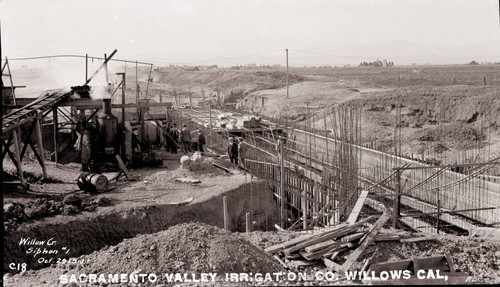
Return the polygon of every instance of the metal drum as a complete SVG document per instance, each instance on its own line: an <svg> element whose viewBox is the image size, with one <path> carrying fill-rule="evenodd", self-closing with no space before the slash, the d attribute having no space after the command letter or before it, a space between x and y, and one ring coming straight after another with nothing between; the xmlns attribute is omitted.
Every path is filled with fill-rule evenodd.
<svg viewBox="0 0 500 287"><path fill-rule="evenodd" d="M95 192L100 193L105 191L108 185L108 181L107 177L100 174L94 173L83 173L79 175L77 182L78 187L82 190L84 190L90 192Z"/></svg>

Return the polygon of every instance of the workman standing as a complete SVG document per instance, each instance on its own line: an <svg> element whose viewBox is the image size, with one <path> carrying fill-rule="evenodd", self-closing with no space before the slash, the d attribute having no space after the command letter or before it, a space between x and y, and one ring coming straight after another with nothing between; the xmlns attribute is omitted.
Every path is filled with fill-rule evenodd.
<svg viewBox="0 0 500 287"><path fill-rule="evenodd" d="M234 164L238 165L238 144L237 140L233 137L230 137L228 143L228 148L227 146L228 153L230 160L231 163L236 163Z"/></svg>
<svg viewBox="0 0 500 287"><path fill-rule="evenodd" d="M181 139L183 143L186 153L191 152L191 148L190 146L192 141L191 137L191 133L189 129L190 128L187 128L186 124L183 124L183 126L181 130Z"/></svg>
<svg viewBox="0 0 500 287"><path fill-rule="evenodd" d="M238 140L235 138L234 137L231 146L231 154L232 158L231 159L231 163L233 163L234 162L237 166L238 164Z"/></svg>
<svg viewBox="0 0 500 287"><path fill-rule="evenodd" d="M204 134L200 129L199 134L198 143L198 147L199 151L203 153L204 151L203 147L206 143L205 136Z"/></svg>
<svg viewBox="0 0 500 287"><path fill-rule="evenodd" d="M163 141L165 146L165 150L169 152L170 146L172 144L170 138L169 140L170 129L170 125L166 124L165 124L163 128Z"/></svg>
<svg viewBox="0 0 500 287"><path fill-rule="evenodd" d="M201 130L197 129L191 132L192 147L193 146L195 151L197 151L199 150L198 145L199 138L200 132L200 131Z"/></svg>
<svg viewBox="0 0 500 287"><path fill-rule="evenodd" d="M239 141L238 150L238 154L240 159L240 163L243 168L245 168L245 159L247 155L248 145L244 142L243 138L240 138Z"/></svg>
<svg viewBox="0 0 500 287"><path fill-rule="evenodd" d="M170 142L170 146L167 147L167 151L172 152L170 153L176 154L177 152L177 143L179 136L179 132L177 128L176 129L176 124L172 125L174 126L170 126L169 135L168 139Z"/></svg>

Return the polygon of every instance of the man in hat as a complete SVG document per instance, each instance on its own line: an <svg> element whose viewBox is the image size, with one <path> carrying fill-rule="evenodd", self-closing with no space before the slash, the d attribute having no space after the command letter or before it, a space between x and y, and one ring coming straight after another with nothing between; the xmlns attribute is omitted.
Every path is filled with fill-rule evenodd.
<svg viewBox="0 0 500 287"><path fill-rule="evenodd" d="M203 153L204 151L203 147L206 143L205 137L204 133L200 130L199 132L198 143L198 150Z"/></svg>
<svg viewBox="0 0 500 287"><path fill-rule="evenodd" d="M191 152L191 141L192 143L191 134L189 128L187 128L186 124L183 124L183 126L181 130L181 141L183 142L184 148L186 153Z"/></svg>
<svg viewBox="0 0 500 287"><path fill-rule="evenodd" d="M238 154L240 159L240 163L243 168L245 168L245 162L244 162L247 155L248 145L244 142L243 138L241 138L239 139L238 150Z"/></svg>

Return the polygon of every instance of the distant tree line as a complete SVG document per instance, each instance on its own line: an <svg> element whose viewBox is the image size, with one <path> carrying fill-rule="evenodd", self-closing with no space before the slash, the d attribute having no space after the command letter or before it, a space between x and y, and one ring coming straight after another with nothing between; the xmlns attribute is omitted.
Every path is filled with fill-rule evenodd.
<svg viewBox="0 0 500 287"><path fill-rule="evenodd" d="M362 67L389 67L394 66L394 62L385 60L386 59L382 60L377 59L376 61L372 62L367 62L365 61L361 62L359 66Z"/></svg>
<svg viewBox="0 0 500 287"><path fill-rule="evenodd" d="M237 70L241 70L258 69L278 69L282 66L278 64L275 65L263 64L258 65L254 63L253 64L249 64L232 66L231 65L230 69Z"/></svg>

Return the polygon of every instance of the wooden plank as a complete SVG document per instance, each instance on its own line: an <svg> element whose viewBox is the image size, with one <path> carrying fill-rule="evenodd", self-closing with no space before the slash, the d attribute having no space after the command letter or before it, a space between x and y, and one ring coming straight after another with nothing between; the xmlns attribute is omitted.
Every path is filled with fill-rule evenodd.
<svg viewBox="0 0 500 287"><path fill-rule="evenodd" d="M352 211L347 220L347 223L352 224L356 222L361 210L368 195L369 191L368 190L365 190L361 191L360 195Z"/></svg>
<svg viewBox="0 0 500 287"><path fill-rule="evenodd" d="M334 260L338 255L346 250L347 250L347 246L340 248L335 250L335 251L326 253L322 256L325 258L328 258L332 260Z"/></svg>
<svg viewBox="0 0 500 287"><path fill-rule="evenodd" d="M369 232L366 238L360 245L347 259L342 266L345 270L349 270L354 263L358 258L360 256L373 240L385 223L389 220L391 216L386 210L382 215L377 221L374 225L374 226Z"/></svg>
<svg viewBox="0 0 500 287"><path fill-rule="evenodd" d="M37 136L38 146L40 157L40 162L42 169L43 178L46 179L48 178L45 164L44 151L43 147L42 134L42 122L43 120L41 112L38 112L37 115L36 122L37 120L36 127L36 132Z"/></svg>
<svg viewBox="0 0 500 287"><path fill-rule="evenodd" d="M346 243L349 242L353 241L360 238L364 236L365 234L364 232L361 232L357 233L343 237L341 240L341 241Z"/></svg>
<svg viewBox="0 0 500 287"><path fill-rule="evenodd" d="M309 252L301 251L300 254L305 258L309 260L317 259L324 255L325 254L329 253L342 249L347 248L349 243L345 243L341 244L336 244L318 251L313 252Z"/></svg>
<svg viewBox="0 0 500 287"><path fill-rule="evenodd" d="M306 240L312 236L310 235L303 235L288 241L265 248L264 251L270 253L275 253L280 251L284 249L297 244Z"/></svg>
<svg viewBox="0 0 500 287"><path fill-rule="evenodd" d="M227 172L228 173L232 173L230 170L218 164L214 163L213 162L213 166L214 166L223 170Z"/></svg>
<svg viewBox="0 0 500 287"><path fill-rule="evenodd" d="M318 243L307 247L304 250L307 252L314 252L325 248L335 244L339 245L342 244L337 241L333 240L326 240L328 241Z"/></svg>
<svg viewBox="0 0 500 287"><path fill-rule="evenodd" d="M132 177L130 173L126 167L124 163L119 155L116 155L116 158L118 162L118 164L120 168L123 172L127 178L128 180L132 179Z"/></svg>
<svg viewBox="0 0 500 287"><path fill-rule="evenodd" d="M17 166L18 176L23 186L24 186L28 183L24 177L23 169L20 156L20 152L21 152L19 140L18 129L14 129L12 132L14 142L15 156Z"/></svg>

